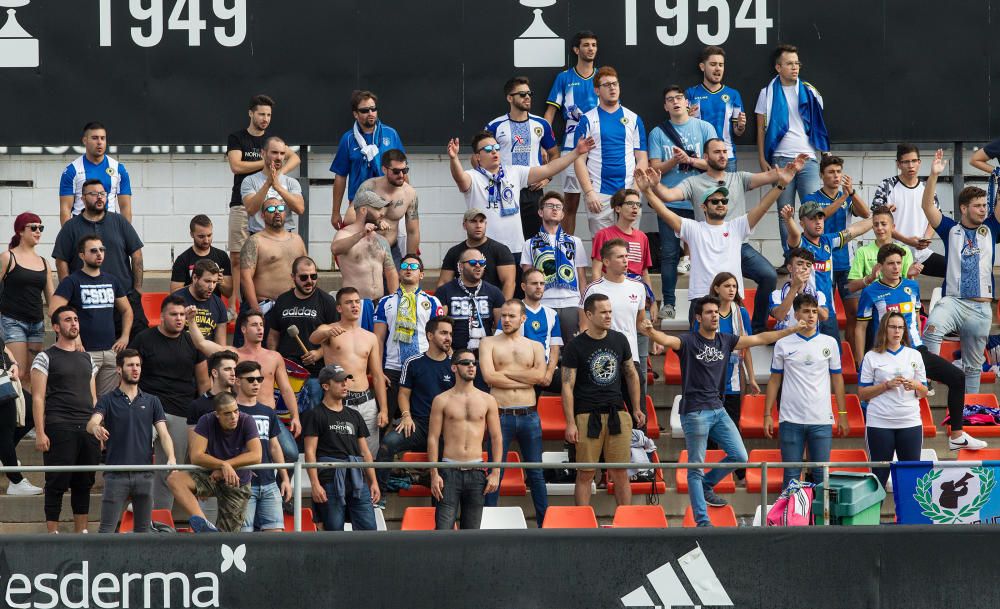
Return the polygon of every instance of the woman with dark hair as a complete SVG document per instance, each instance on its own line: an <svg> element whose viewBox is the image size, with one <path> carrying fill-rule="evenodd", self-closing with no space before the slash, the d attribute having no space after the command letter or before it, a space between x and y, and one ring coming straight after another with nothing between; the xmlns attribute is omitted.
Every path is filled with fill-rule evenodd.
<svg viewBox="0 0 1000 609"><path fill-rule="evenodd" d="M740 295L736 276L728 272L720 272L715 276L709 289L709 295L719 298L719 331L737 336L752 335L751 318ZM738 428L741 411L741 398L744 390L751 395L759 395L761 390L754 377L750 348L732 352L726 369L724 405L726 411ZM744 479L745 470L735 470L737 479ZM708 448L713 449L718 447L709 439ZM699 329L696 321L694 330Z"/></svg>
<svg viewBox="0 0 1000 609"><path fill-rule="evenodd" d="M873 348L864 355L858 385L858 397L863 401L868 401L866 416L866 442L870 460L875 461L892 461L894 452L900 461L920 461L923 431L918 401L927 394L925 367L920 353L912 348L905 318L901 313L893 311L884 316L878 330ZM874 472L884 487L889 475L889 468L873 468Z"/></svg>
<svg viewBox="0 0 1000 609"><path fill-rule="evenodd" d="M3 289L0 295L0 327L4 340L14 357L24 384L29 384L30 364L43 347L44 325L43 293L47 302L51 302L53 291L52 277L46 260L35 251L45 228L39 216L30 212L23 212L15 218L14 233L7 251L0 252L0 278L3 282Z"/></svg>

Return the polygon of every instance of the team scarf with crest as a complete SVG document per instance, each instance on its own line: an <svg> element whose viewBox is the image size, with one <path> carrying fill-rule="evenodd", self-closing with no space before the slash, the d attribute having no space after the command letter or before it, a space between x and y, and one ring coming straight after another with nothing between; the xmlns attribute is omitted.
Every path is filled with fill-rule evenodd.
<svg viewBox="0 0 1000 609"><path fill-rule="evenodd" d="M543 272L546 282L546 289L559 288L578 290L578 279L575 264L577 254L573 237L558 227L555 237L555 247L550 242L550 236L543 227L530 241L530 252L533 266Z"/></svg>

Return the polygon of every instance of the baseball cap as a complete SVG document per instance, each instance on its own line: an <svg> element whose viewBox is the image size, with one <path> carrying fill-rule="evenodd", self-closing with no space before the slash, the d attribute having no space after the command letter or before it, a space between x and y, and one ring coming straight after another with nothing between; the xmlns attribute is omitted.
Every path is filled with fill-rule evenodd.
<svg viewBox="0 0 1000 609"><path fill-rule="evenodd" d="M382 209L389 203L372 191L362 191L357 193L353 201L353 206L357 209L364 207L370 207L376 209Z"/></svg>
<svg viewBox="0 0 1000 609"><path fill-rule="evenodd" d="M812 201L801 204L799 211L798 218L812 218L818 215L823 215L825 218L825 213L822 207L817 202Z"/></svg>
<svg viewBox="0 0 1000 609"><path fill-rule="evenodd" d="M479 208L470 208L464 213L463 217L463 221L469 221L474 219L479 216L484 216L482 217L487 218L486 212Z"/></svg>
<svg viewBox="0 0 1000 609"><path fill-rule="evenodd" d="M729 196L729 190L724 186L719 185L704 191L700 199L700 204L704 204L710 196L716 193L720 193L727 197Z"/></svg>
<svg viewBox="0 0 1000 609"><path fill-rule="evenodd" d="M353 379L352 375L348 373L340 366L336 364L330 364L322 368L318 376L319 383L321 384L331 381L340 382L349 379Z"/></svg>

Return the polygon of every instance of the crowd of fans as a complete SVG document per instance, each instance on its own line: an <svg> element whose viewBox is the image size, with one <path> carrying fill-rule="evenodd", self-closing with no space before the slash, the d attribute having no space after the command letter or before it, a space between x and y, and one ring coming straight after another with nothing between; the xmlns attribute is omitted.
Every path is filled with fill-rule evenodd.
<svg viewBox="0 0 1000 609"><path fill-rule="evenodd" d="M292 172L300 159L269 127L275 103L263 94L249 100L247 127L230 135L227 158L234 177L225 252L213 246L214 226L205 214L190 219L191 246L177 257L155 326L143 313L143 241L132 226L132 191L126 166L107 155L107 129L97 122L83 128L84 154L67 167L60 184L60 223L54 249L56 286L45 256L35 251L44 227L37 214L19 214L10 248L0 255L4 366L31 398L22 418L13 399L0 404L0 460L16 465L15 446L32 427L46 465L95 465L134 465L188 462L205 468L191 473L105 473L100 532L111 532L130 502L137 532L149 530L151 510L182 505L195 531L282 530L282 505L291 495L287 471L245 470L246 465L295 461L391 461L405 451L426 451L430 462L460 462L470 467L429 472L438 528L478 528L484 505L496 505L503 472L474 466L485 458L499 460L516 440L524 461L541 462L542 434L536 403L543 392L561 394L572 458L582 463L629 461L634 430L646 429L647 356L663 347L678 351L682 372L680 415L690 462L703 462L710 443L724 450L729 463L748 459L738 427L741 393L759 393L748 348L775 343L766 397L765 435L779 435L783 461L827 460L833 432L848 433L836 308L841 300L848 316L847 339L860 359L859 397L867 402L867 443L872 460L918 459L922 440L918 402L934 380L947 387L952 449L986 446L961 430L963 395L977 392L994 297L993 262L1000 224L982 189L968 186L958 194L960 218L942 215L934 191L946 162L937 150L926 184L919 179L920 150L904 143L897 150L898 175L885 179L869 206L830 148L819 90L801 79L798 51L784 44L774 51L775 78L760 91L755 108L760 172L737 171L734 142L749 126L740 93L724 84L725 51L708 46L699 59L704 82L687 89L672 85L663 90L665 118L648 133L641 118L620 104L624 84L615 68L596 66L597 35L581 31L571 43L578 62L555 78L544 117L531 114L533 92L528 78L513 77L503 86L509 109L473 136L469 169L456 138L447 144L451 176L468 205L461 221L468 237L446 252L435 292L424 292L419 205L401 135L379 119L377 95L366 90L350 97L354 123L340 141L333 163L332 250L344 281L334 297L318 289L319 272L296 228L306 203ZM313 503L326 530L372 529L391 484L389 469L309 469ZM86 532L93 473L49 473L43 490L14 473L7 494L43 494L48 529L56 533L64 494L69 489L76 532ZM726 503L712 488L728 470L689 474L691 504L698 526L710 526L706 506ZM785 259L778 269L747 241L775 205ZM650 240L638 227L644 197L659 222L661 304L650 289ZM922 327L919 273L944 278L943 297ZM548 504L542 471L529 468L526 476L540 525ZM961 369L938 355L944 335L961 336ZM581 194L593 240L590 252L574 233ZM595 470L577 471L575 501L589 503ZM619 505L632 501L628 473L609 471ZM686 307L691 331L676 335L656 329ZM689 273L688 307L676 303L677 272ZM758 285L753 315L743 306L744 276ZM978 151L973 163L988 170L1000 141ZM42 351L45 316L56 334L55 344ZM848 243L871 230L875 240L853 252ZM746 193L771 186L751 209ZM943 256L929 249L935 233L944 242ZM551 125L559 113L564 127L558 138ZM786 468L785 483L800 474ZM777 403L780 429L770 414Z"/></svg>

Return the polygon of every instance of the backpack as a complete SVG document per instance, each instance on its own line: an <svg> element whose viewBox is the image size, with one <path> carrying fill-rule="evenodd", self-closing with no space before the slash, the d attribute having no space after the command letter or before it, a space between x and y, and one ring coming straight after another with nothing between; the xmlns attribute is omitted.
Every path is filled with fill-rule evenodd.
<svg viewBox="0 0 1000 609"><path fill-rule="evenodd" d="M814 496L813 484L796 480L792 480L787 487L781 494L767 515L767 526L807 526L813 524L812 504Z"/></svg>

